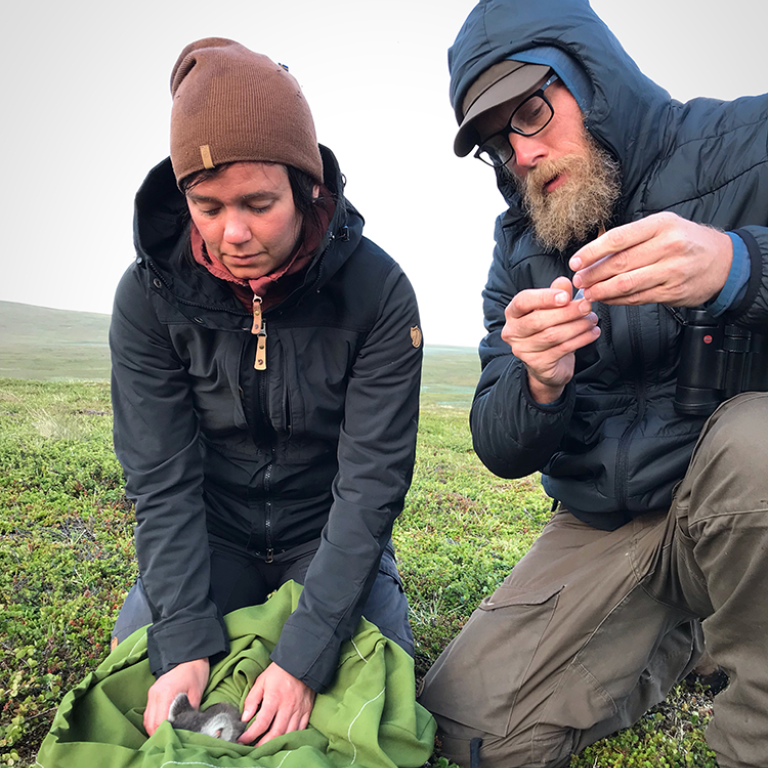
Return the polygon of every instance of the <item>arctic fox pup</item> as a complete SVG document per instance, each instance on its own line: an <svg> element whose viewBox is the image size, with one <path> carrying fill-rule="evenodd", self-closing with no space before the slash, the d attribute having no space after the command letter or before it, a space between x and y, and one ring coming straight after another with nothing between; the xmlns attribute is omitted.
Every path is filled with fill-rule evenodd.
<svg viewBox="0 0 768 768"><path fill-rule="evenodd" d="M174 727L201 733L230 742L236 742L240 735L246 730L247 724L240 720L240 714L236 708L228 703L217 703L203 711L192 708L186 693L180 693L174 698L169 711L168 719Z"/></svg>

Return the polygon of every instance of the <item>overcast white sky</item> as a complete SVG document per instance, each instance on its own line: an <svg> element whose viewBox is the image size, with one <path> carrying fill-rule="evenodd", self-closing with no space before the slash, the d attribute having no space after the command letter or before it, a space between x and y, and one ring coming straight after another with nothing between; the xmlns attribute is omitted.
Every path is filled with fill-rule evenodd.
<svg viewBox="0 0 768 768"><path fill-rule="evenodd" d="M475 346L483 334L480 294L491 258L493 221L504 205L489 170L470 158L459 160L451 151L455 123L449 103L446 52L475 0L248 0L134 0L126 2L10 2L3 11L5 38L0 48L2 121L0 127L3 178L0 217L4 263L0 279L0 299L59 308L108 313L119 277L132 260L132 198L148 169L168 154L169 75L178 54L187 43L205 36L228 36L287 65L302 86L314 114L319 140L334 150L348 179L347 194L367 219L366 233L401 263L417 289L426 343ZM768 5L762 0L645 0L641 3L618 0L593 0L593 5L645 72L682 101L700 94L727 99L768 90L763 54Z"/></svg>

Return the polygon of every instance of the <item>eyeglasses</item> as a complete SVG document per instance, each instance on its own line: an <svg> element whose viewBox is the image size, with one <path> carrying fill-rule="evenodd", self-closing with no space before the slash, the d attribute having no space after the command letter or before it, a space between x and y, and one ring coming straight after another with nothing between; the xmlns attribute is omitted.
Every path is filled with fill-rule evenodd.
<svg viewBox="0 0 768 768"><path fill-rule="evenodd" d="M484 163L493 167L500 167L505 165L514 157L514 151L509 140L509 132L528 137L535 135L544 129L550 122L554 115L554 109L544 93L545 89L559 78L554 72L542 85L539 89L522 101L512 113L504 128L485 139L480 145L474 155L478 159Z"/></svg>

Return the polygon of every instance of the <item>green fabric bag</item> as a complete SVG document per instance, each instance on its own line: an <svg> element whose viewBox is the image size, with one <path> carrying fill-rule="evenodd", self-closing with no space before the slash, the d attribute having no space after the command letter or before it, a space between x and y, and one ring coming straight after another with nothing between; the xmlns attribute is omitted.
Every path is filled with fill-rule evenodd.
<svg viewBox="0 0 768 768"><path fill-rule="evenodd" d="M375 626L362 619L354 637L342 646L337 676L329 690L317 696L307 730L288 733L257 748L227 742L183 730L176 730L165 720L149 739L141 724L148 690L154 681L147 659L145 629L139 630L120 644L95 671L65 695L36 759L41 768L164 768L187 765L240 768L333 768L348 766L367 768L416 768L427 761L433 750L436 725L430 714L416 703L413 659L401 648L384 637ZM289 581L264 604L242 609L225 616L231 647L229 655L212 668L202 707L221 701L228 701L242 709L244 700L257 676L265 669L284 623L296 607L302 587Z"/></svg>

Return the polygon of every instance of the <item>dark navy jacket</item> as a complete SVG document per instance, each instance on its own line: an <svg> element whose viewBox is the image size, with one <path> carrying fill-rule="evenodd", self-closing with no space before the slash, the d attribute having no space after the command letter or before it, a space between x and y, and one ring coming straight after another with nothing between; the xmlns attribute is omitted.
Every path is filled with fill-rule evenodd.
<svg viewBox="0 0 768 768"><path fill-rule="evenodd" d="M340 198L319 252L306 271L302 284L280 304L264 312L267 341L267 370L254 370L256 338L251 332L252 318L225 283L182 257L190 236L185 201L177 189L168 159L153 169L136 197L135 237L137 257L118 287L110 332L115 445L136 510L136 552L155 622L148 632L151 670L158 675L183 661L215 655L227 648L227 640L209 593L208 532L263 557L321 538L298 608L287 623L271 659L318 691L328 684L336 671L340 643L352 635L378 570L380 558L411 481L415 449L422 350L414 291L397 263L362 235L363 219L343 198L341 175L333 155L323 147L325 185Z"/></svg>
<svg viewBox="0 0 768 768"><path fill-rule="evenodd" d="M542 407L531 399L523 366L500 336L507 304L522 289L549 286L558 275L570 276L566 254L546 253L533 236L516 191L499 176L499 186L509 207L496 223L496 248L483 298L487 335L479 348L483 370L470 416L476 453L493 472L505 477L521 477L540 469L546 491L584 521L609 530L644 512L669 507L674 485L684 476L703 418L680 416L673 408L681 341L681 326L664 305L598 307L602 334L595 343L577 352L575 377L556 406ZM452 101L459 119L465 93L477 76L492 64L532 47L551 46L567 54L591 87L585 124L590 134L620 162L623 187L612 225L616 226L663 210L740 235L748 247L752 271L745 295L727 311L727 320L765 333L768 314L768 95L727 102L701 98L682 105L642 74L585 0L486 0L472 11L449 53Z"/></svg>

